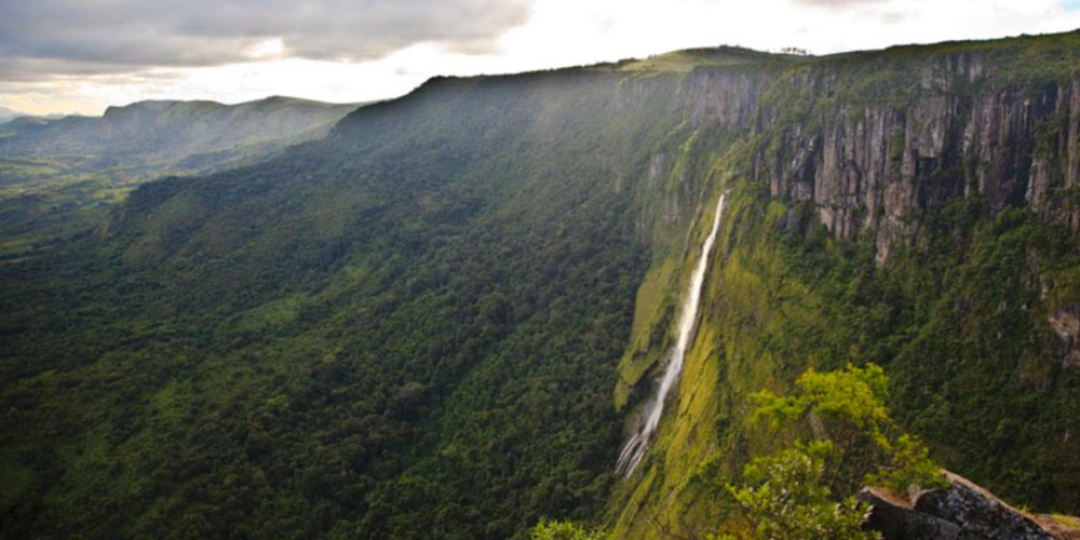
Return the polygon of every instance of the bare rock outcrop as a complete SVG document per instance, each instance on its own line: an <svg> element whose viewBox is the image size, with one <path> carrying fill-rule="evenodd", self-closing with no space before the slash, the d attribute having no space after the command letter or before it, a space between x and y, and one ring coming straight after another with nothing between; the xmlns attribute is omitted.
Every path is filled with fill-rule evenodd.
<svg viewBox="0 0 1080 540"><path fill-rule="evenodd" d="M961 527L944 519L917 512L908 501L890 494L887 490L872 487L864 489L858 498L872 506L872 511L868 517L867 527L880 532L886 540L903 540L930 539L955 540L960 537Z"/></svg>
<svg viewBox="0 0 1080 540"><path fill-rule="evenodd" d="M897 496L882 488L867 487L859 495L859 499L871 505L872 509L867 523L868 527L880 532L885 540L1075 540L1080 530L1068 525L1067 518L1036 517L1014 508L979 486L953 473L945 472L949 488L915 492L906 497Z"/></svg>
<svg viewBox="0 0 1080 540"><path fill-rule="evenodd" d="M892 82L904 88L865 90L853 89L866 74L827 64L794 73L729 70L698 70L673 89L691 125L746 131L755 143L748 174L769 186L772 196L791 201L813 203L823 224L838 238L851 239L864 234L876 239L881 263L888 257L891 245L912 235L921 216L961 198L979 196L991 212L1026 206L1080 233L1080 123L1080 77L1069 75L1042 84L994 85L1008 68L987 61L981 53L938 54ZM623 85L624 99L647 85L642 80Z"/></svg>

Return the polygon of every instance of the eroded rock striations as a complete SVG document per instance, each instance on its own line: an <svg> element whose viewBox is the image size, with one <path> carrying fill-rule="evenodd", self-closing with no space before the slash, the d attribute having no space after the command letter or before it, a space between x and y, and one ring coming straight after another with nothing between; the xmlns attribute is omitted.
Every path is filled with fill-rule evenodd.
<svg viewBox="0 0 1080 540"><path fill-rule="evenodd" d="M958 49L929 56L880 54L874 61L842 57L819 59L800 67L702 69L689 74L675 91L690 122L702 128L736 128L748 133L749 175L768 184L773 197L812 203L825 226L838 238L851 239L868 234L876 239L879 263L886 261L892 247L916 231L920 217L961 197L981 196L990 212L1026 205L1080 232L1080 75L1063 69L1029 73L1013 59L1002 60L996 51ZM631 101L655 90L655 81L633 81L621 87L621 101ZM1032 58L1032 64L1046 63L1044 58Z"/></svg>

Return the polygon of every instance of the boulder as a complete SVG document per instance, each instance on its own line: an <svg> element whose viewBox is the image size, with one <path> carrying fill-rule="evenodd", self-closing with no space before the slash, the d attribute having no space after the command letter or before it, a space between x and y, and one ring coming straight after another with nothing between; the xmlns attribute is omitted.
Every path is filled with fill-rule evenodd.
<svg viewBox="0 0 1080 540"><path fill-rule="evenodd" d="M1013 508L983 488L955 474L945 471L945 475L950 485L948 488L913 492L904 496L899 496L879 487L864 488L857 497L872 506L866 526L881 533L884 540L1080 540L1080 526L1072 527L1072 518L1043 516L1035 517Z"/></svg>
<svg viewBox="0 0 1080 540"><path fill-rule="evenodd" d="M1009 506L991 493L958 475L946 472L946 477L951 485L948 489L935 490L924 493L915 502L915 511L947 520L960 526L963 531L962 538L997 540L1054 540L1053 536L1027 515Z"/></svg>
<svg viewBox="0 0 1080 540"><path fill-rule="evenodd" d="M866 527L880 532L886 540L957 540L962 530L959 526L942 519L915 511L907 500L896 497L882 488L869 487L862 490L858 495L858 499L871 505L872 509L867 518Z"/></svg>

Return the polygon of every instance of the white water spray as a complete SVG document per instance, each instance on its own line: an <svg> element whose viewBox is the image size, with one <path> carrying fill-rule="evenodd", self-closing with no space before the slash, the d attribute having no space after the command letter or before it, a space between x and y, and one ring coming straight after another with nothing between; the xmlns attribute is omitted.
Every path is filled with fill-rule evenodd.
<svg viewBox="0 0 1080 540"><path fill-rule="evenodd" d="M617 461L617 471L623 471L628 478L644 457L651 437L657 428L662 415L666 398L679 379L696 320L705 275L725 205L726 192L719 199L711 231L703 246L701 254L692 274L690 287L679 314L677 340L665 369L655 398L645 406L642 413L645 417L645 421L625 444Z"/></svg>

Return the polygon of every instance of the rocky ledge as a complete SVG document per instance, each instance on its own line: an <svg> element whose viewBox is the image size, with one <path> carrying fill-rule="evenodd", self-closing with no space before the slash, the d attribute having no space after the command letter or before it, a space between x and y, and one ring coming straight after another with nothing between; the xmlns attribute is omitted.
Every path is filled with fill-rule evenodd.
<svg viewBox="0 0 1080 540"><path fill-rule="evenodd" d="M924 491L914 490L907 494L898 495L882 488L870 487L863 489L858 498L872 506L867 526L880 532L885 540L1080 540L1080 519L1055 516L1036 516L1013 508L983 488L955 474L944 472L950 484L949 488Z"/></svg>

